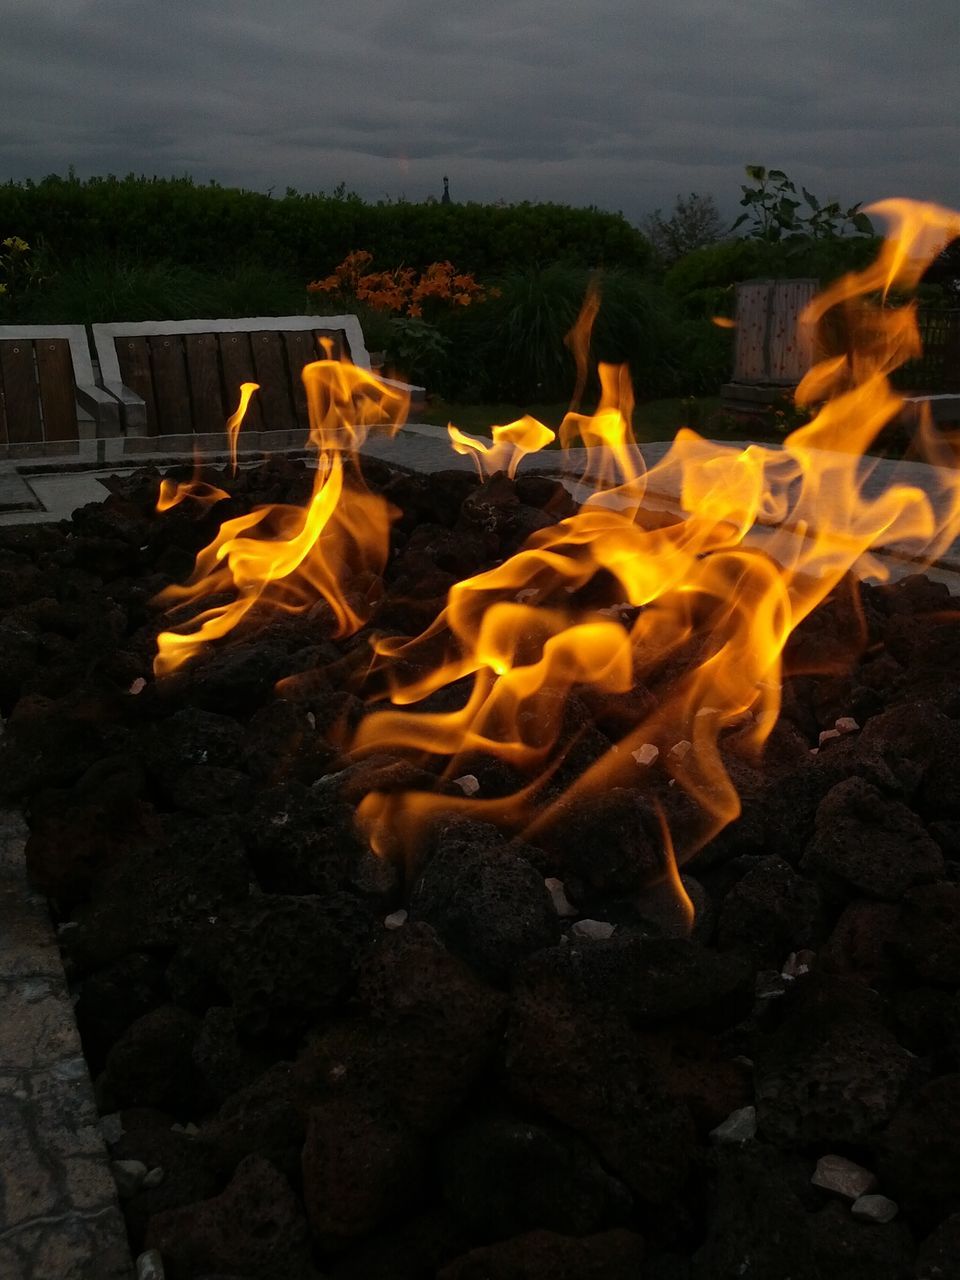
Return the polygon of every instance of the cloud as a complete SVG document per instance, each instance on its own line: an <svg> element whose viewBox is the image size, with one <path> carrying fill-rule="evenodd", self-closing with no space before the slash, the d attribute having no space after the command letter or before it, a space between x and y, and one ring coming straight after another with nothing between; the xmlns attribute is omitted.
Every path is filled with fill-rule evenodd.
<svg viewBox="0 0 960 1280"><path fill-rule="evenodd" d="M855 0L737 0L677 0L669 9L650 0L492 0L477 9L438 0L360 0L336 13L303 0L233 0L0 0L0 178L36 177L74 165L79 175L129 171L211 178L256 188L330 189L341 181L369 197L438 195L446 172L457 199L549 199L623 209L633 219L689 190L709 191L734 212L744 162L777 164L815 191L847 201L899 193L960 204L957 156L958 86L954 63L960 19L954 0L877 0L869 7Z"/></svg>

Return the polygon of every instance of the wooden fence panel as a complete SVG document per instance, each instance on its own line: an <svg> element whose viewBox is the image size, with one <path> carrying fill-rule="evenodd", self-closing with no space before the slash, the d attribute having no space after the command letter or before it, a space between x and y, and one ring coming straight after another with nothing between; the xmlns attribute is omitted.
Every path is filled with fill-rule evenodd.
<svg viewBox="0 0 960 1280"><path fill-rule="evenodd" d="M738 284L736 291L736 317L737 325L735 338L734 381L745 383L761 382L766 380L765 342L771 284L767 281L752 281Z"/></svg>

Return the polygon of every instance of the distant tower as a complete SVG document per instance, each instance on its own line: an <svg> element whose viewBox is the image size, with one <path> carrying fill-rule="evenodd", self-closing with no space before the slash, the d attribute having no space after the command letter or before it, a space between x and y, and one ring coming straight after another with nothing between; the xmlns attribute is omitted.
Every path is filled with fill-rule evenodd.
<svg viewBox="0 0 960 1280"><path fill-rule="evenodd" d="M452 203L449 191L449 180L447 176L443 176L443 185L444 189L441 199L441 204L448 204Z"/></svg>

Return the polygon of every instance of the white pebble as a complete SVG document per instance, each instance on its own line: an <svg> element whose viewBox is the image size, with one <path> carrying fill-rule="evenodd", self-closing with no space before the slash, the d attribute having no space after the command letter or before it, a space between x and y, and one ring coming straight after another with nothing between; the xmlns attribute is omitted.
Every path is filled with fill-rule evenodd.
<svg viewBox="0 0 960 1280"><path fill-rule="evenodd" d="M161 1254L157 1249L150 1249L139 1255L136 1261L136 1270L137 1280L165 1280L165 1272Z"/></svg>
<svg viewBox="0 0 960 1280"><path fill-rule="evenodd" d="M466 796L471 796L477 793L480 788L480 783L476 776L471 774L466 774L454 780L454 784L458 786Z"/></svg>
<svg viewBox="0 0 960 1280"><path fill-rule="evenodd" d="M528 588L520 591L514 596L515 602L522 603L534 598L539 594L538 588Z"/></svg>
<svg viewBox="0 0 960 1280"><path fill-rule="evenodd" d="M813 967L817 955L811 950L804 949L793 953L788 956L781 971L781 976L786 979L791 980L809 973Z"/></svg>
<svg viewBox="0 0 960 1280"><path fill-rule="evenodd" d="M822 747L825 742L840 738L842 734L836 729L831 729L820 732L818 745Z"/></svg>
<svg viewBox="0 0 960 1280"><path fill-rule="evenodd" d="M165 1171L162 1166L156 1166L148 1171L144 1177L142 1183L143 1188L152 1188L161 1184L165 1177Z"/></svg>
<svg viewBox="0 0 960 1280"><path fill-rule="evenodd" d="M835 722L835 729L841 734L846 734L860 731L861 727L854 717L847 716L838 718Z"/></svg>
<svg viewBox="0 0 960 1280"><path fill-rule="evenodd" d="M688 755L692 748L692 743L688 740L680 740L671 748L668 754L670 758L681 762Z"/></svg>
<svg viewBox="0 0 960 1280"><path fill-rule="evenodd" d="M751 1140L755 1138L757 1129L756 1108L752 1105L735 1110L719 1125L710 1134L710 1139L719 1144L726 1144L737 1143Z"/></svg>
<svg viewBox="0 0 960 1280"><path fill-rule="evenodd" d="M873 1173L845 1158L837 1155L827 1155L818 1160L811 1182L815 1185L855 1201L874 1190L877 1184L877 1178Z"/></svg>
<svg viewBox="0 0 960 1280"><path fill-rule="evenodd" d="M306 719L311 729L316 729L316 718L315 714L311 711L306 713Z"/></svg>
<svg viewBox="0 0 960 1280"><path fill-rule="evenodd" d="M571 929L571 933L578 937L596 940L605 940L610 938L615 931L616 926L609 922L590 919L584 919L576 922Z"/></svg>
<svg viewBox="0 0 960 1280"><path fill-rule="evenodd" d="M408 918L408 912L404 909L400 909L386 916L384 920L384 925L387 929L394 930L403 926L406 922Z"/></svg>
<svg viewBox="0 0 960 1280"><path fill-rule="evenodd" d="M649 743L644 743L637 749L631 752L632 757L638 765L644 767L649 766L656 762L659 756L659 749L655 744Z"/></svg>
<svg viewBox="0 0 960 1280"><path fill-rule="evenodd" d="M558 916L563 917L572 917L577 915L577 910L567 899L563 882L555 878L549 877L544 880L544 884L550 896Z"/></svg>
<svg viewBox="0 0 960 1280"><path fill-rule="evenodd" d="M866 1194L859 1197L852 1206L851 1212L854 1217L860 1220L883 1224L891 1222L898 1212L898 1206L896 1202L882 1195L874 1194Z"/></svg>
<svg viewBox="0 0 960 1280"><path fill-rule="evenodd" d="M138 677L130 684L128 692L133 695L136 695L143 691L146 686L146 681L143 677Z"/></svg>

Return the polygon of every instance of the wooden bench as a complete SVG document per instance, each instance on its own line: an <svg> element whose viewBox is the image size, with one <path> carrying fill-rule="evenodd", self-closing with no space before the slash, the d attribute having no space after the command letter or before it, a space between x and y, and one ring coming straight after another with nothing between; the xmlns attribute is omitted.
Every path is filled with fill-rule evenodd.
<svg viewBox="0 0 960 1280"><path fill-rule="evenodd" d="M359 367L370 371L370 359L356 315L338 315L100 324L91 327L102 387L119 402L124 434L123 453L178 453L194 449L222 451L226 446L225 421L237 408L241 383L252 380L261 386L250 404L240 436L241 449L271 450L304 446L308 429L307 402L300 374L304 365L326 355L323 340L330 340L334 357L346 356ZM410 387L414 400L423 388Z"/></svg>
<svg viewBox="0 0 960 1280"><path fill-rule="evenodd" d="M96 385L86 332L82 325L8 326L0 326L0 458L33 458L45 456L74 456L80 461L97 461L103 454L104 438L120 434L120 406L114 397Z"/></svg>

